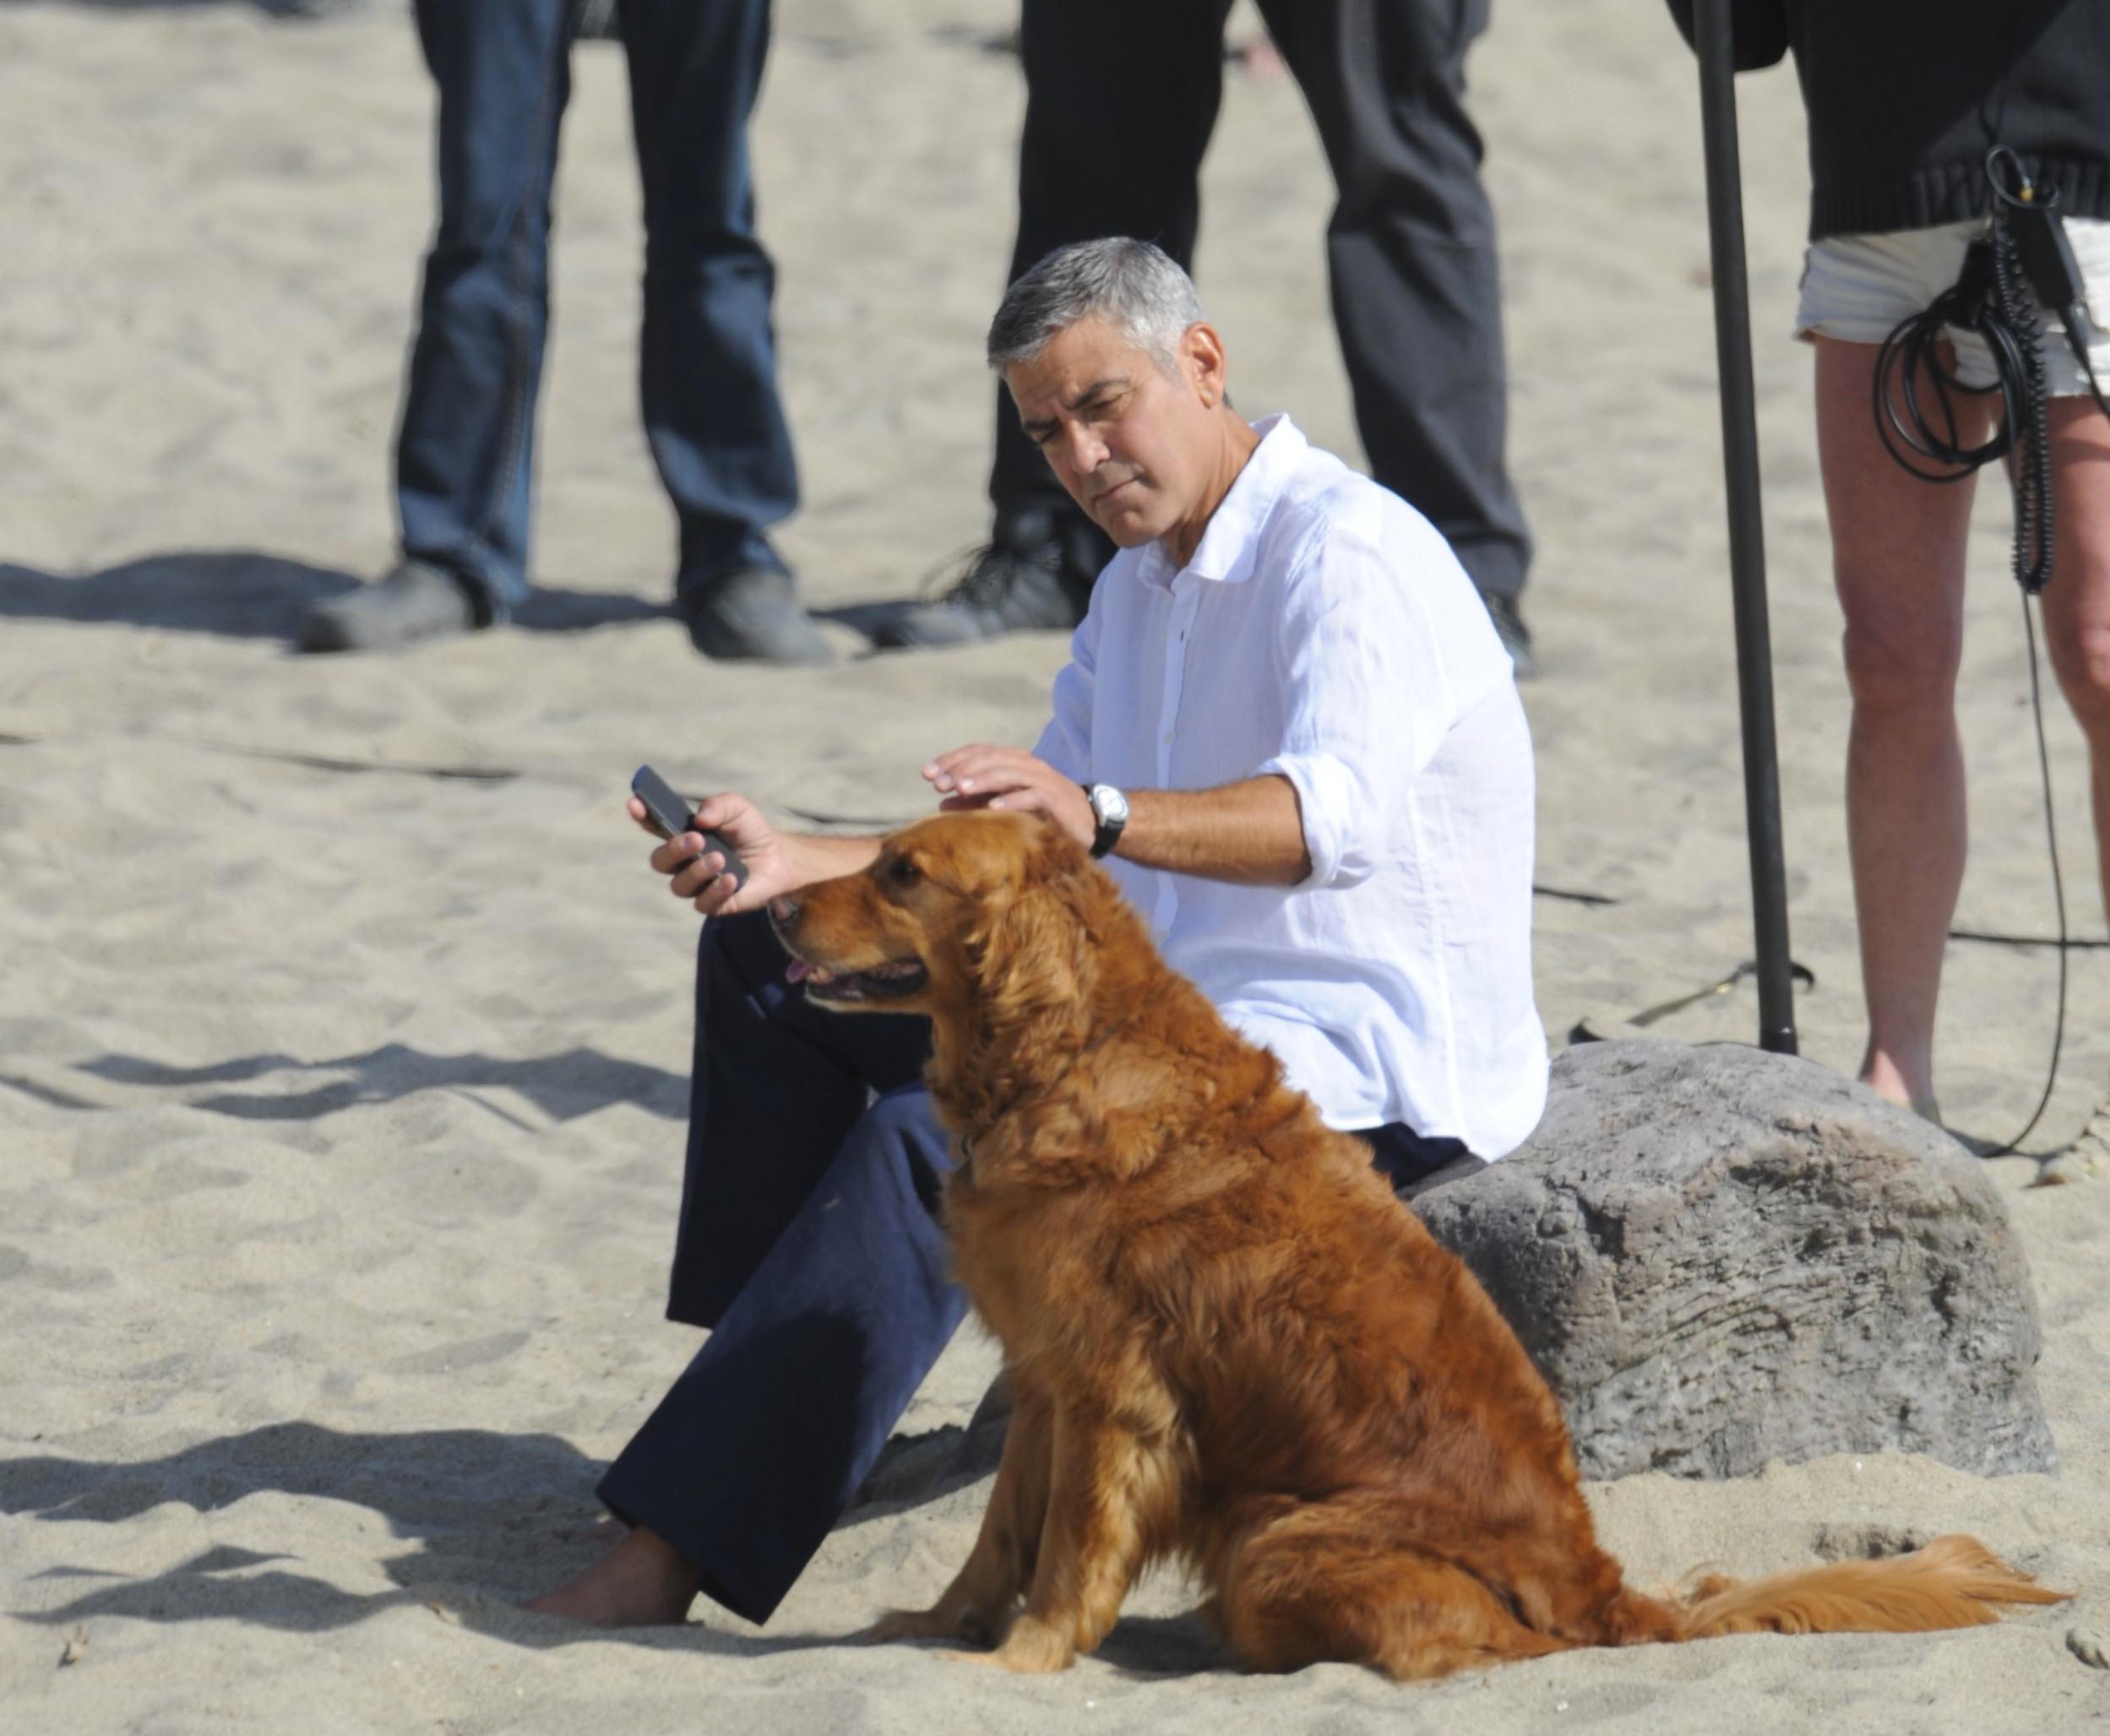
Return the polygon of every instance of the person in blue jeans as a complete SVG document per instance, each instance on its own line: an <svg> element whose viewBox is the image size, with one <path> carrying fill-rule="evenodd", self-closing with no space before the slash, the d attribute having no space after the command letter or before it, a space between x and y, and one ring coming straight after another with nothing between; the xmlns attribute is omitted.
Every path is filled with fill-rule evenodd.
<svg viewBox="0 0 2110 1736"><path fill-rule="evenodd" d="M300 625L301 647L314 651L388 649L502 623L529 594L536 405L547 329L551 196L569 78L573 0L417 0L416 19L426 62L438 86L438 229L427 258L395 460L402 560L383 580L317 606ZM797 504L796 461L777 388L770 307L775 269L757 237L747 134L769 43L769 0L622 0L646 237L640 378L647 441L679 520L676 605L699 651L713 657L824 663L832 654L798 603L793 577L766 533Z"/></svg>
<svg viewBox="0 0 2110 1736"><path fill-rule="evenodd" d="M1543 1108L1548 1062L1529 965L1534 769L1512 667L1464 569L1436 530L1405 503L1308 444L1286 416L1251 425L1229 406L1224 350L1180 267L1156 247L1117 237L1060 249L1013 286L992 329L987 352L1054 476L1122 550L1100 580L1034 750L967 745L922 768L943 806L1036 813L1090 852L1149 922L1161 950L1245 1036L1268 1047L1330 1125L1357 1133L1396 1189L1458 1178L1518 1146ZM937 1211L952 1156L921 1075L930 1036L919 1018L846 1015L812 1004L772 926L813 884L873 868L880 839L781 832L742 796L725 792L697 811L743 858L744 882L693 830L658 846L650 865L703 914L689 1140L668 1314L712 1334L601 1483L601 1499L630 1529L598 1562L529 1607L604 1626L682 1620L699 1592L753 1622L768 1619L856 1493L964 1314Z"/></svg>

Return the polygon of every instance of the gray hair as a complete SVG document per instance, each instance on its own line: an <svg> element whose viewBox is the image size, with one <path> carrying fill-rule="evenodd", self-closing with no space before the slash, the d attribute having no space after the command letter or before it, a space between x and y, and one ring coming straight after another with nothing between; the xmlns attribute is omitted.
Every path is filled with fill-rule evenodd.
<svg viewBox="0 0 2110 1736"><path fill-rule="evenodd" d="M1047 253L1008 290L992 323L987 341L987 364L995 372L1035 358L1057 334L1087 317L1098 316L1119 323L1132 342L1149 353L1161 367L1172 371L1179 338L1205 317L1192 279L1166 253L1150 242L1116 237L1074 243Z"/></svg>

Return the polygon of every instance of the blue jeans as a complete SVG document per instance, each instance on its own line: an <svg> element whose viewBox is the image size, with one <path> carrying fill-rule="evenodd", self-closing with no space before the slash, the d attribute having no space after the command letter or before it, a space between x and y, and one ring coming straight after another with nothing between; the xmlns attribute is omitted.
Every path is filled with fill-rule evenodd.
<svg viewBox="0 0 2110 1736"><path fill-rule="evenodd" d="M927 1021L903 1016L829 1014L783 981L786 956L761 914L707 922L701 942L688 1162L668 1308L671 1318L715 1330L606 1477L598 1493L612 1514L655 1531L698 1570L703 1592L751 1622L766 1621L858 1491L891 1431L966 1313L937 1212L951 1150L920 1079L930 1048ZM1404 1187L1466 1155L1456 1140L1424 1140L1397 1124L1362 1135L1394 1185Z"/></svg>
<svg viewBox="0 0 2110 1736"><path fill-rule="evenodd" d="M548 321L548 239L561 117L569 93L570 0L417 0L417 30L438 91L438 227L426 265L396 459L403 552L449 569L467 583L489 618L503 618L528 595L535 413ZM679 518L679 589L748 568L783 566L764 532L797 506L797 475L788 427L777 395L770 307L775 269L757 239L746 134L769 41L769 0L622 0L646 232L640 389L649 447Z"/></svg>

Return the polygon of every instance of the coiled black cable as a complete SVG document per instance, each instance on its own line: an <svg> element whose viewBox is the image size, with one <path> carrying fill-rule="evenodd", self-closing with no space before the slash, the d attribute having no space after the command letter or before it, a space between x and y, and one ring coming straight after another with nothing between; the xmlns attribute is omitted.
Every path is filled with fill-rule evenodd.
<svg viewBox="0 0 2110 1736"><path fill-rule="evenodd" d="M2034 295L2027 284L2009 207L2026 203L2027 180L2018 193L2004 186L1998 147L1987 165L1994 194L1994 215L1987 234L1970 243L1957 282L1925 310L1900 323L1879 347L1873 385L1875 424L1890 457L1915 476L1938 484L1960 482L1996 459L2009 456L2015 529L2013 571L2026 594L2035 596L2050 581L2053 559L2053 516L2048 421L2049 393L2042 357L2043 324ZM1949 367L1945 348L1951 328L1977 335L1987 346L1996 376L1993 384L1968 386ZM1989 439L1973 449L1957 444L1956 396L1982 398L1998 393L2002 411Z"/></svg>

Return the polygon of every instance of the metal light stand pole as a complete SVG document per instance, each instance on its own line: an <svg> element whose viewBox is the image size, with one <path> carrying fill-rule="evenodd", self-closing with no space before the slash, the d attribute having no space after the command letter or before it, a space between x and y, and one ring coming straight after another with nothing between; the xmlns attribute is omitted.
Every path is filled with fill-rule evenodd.
<svg viewBox="0 0 2110 1736"><path fill-rule="evenodd" d="M1697 0L1695 15L1716 330L1749 850L1753 889L1761 1048L1780 1053L1796 1052L1765 564L1732 48L1731 0Z"/></svg>

